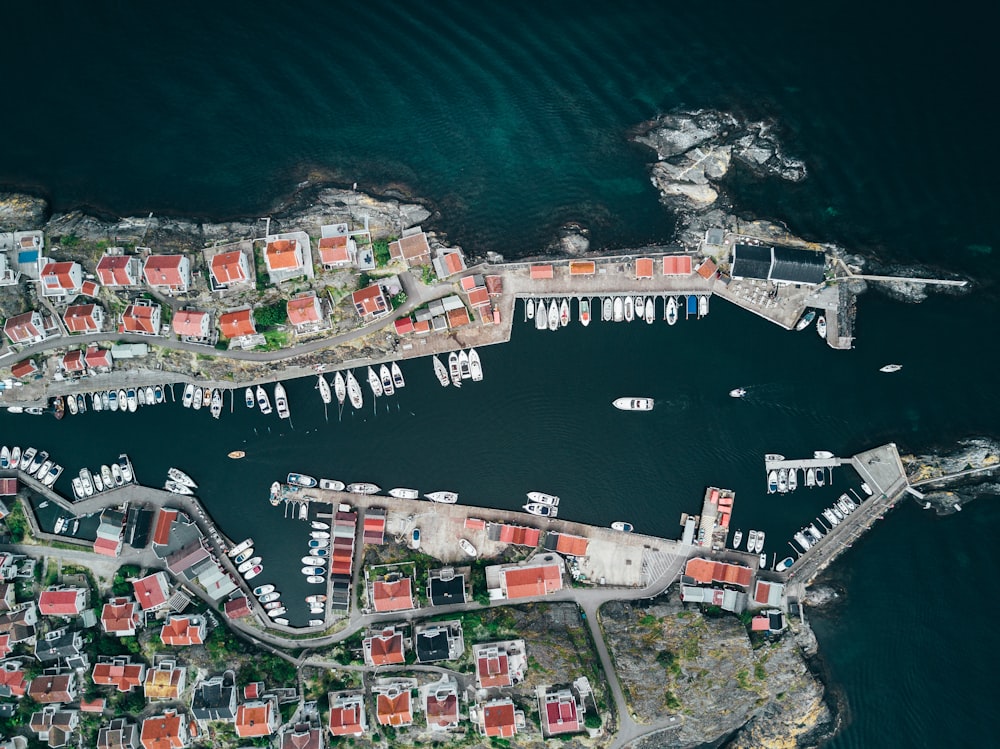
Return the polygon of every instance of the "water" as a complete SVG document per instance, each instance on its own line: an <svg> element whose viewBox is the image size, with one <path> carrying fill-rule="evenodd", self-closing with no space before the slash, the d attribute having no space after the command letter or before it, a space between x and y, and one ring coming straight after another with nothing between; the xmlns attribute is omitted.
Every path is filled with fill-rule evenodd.
<svg viewBox="0 0 1000 749"><path fill-rule="evenodd" d="M833 487L776 499L764 493L761 453L806 454L822 448L844 454L892 439L905 451L945 446L967 435L995 435L999 409L991 381L997 356L982 334L996 313L997 229L992 217L999 153L991 147L995 104L984 94L996 11L971 4L945 13L926 2L898 10L865 4L764 6L726 1L690 7L638 2L615 6L561 2L484 6L445 1L422 7L373 2L345 9L319 1L263 8L222 3L172 5L170 11L116 3L16 5L4 14L9 28L39 30L39 54L6 56L0 64L7 98L20 114L0 119L0 183L42 190L59 210L85 203L118 214L260 215L304 180L374 187L402 185L442 210L437 225L468 249L533 255L570 219L591 227L594 246L620 247L667 239L674 225L647 182L648 150L628 143L628 128L657 113L680 107L711 107L776 118L791 153L806 159L811 177L800 185L758 181L737 170L730 191L746 211L785 219L798 233L872 250L894 262L926 262L972 274L980 282L975 295L906 307L872 295L861 298L855 351L831 352L812 334L790 335L715 300L709 318L693 324L573 327L554 335L518 325L510 345L481 351L488 380L456 392L439 388L426 361L405 365L409 387L386 407L325 422L311 381L290 384L294 427L237 409L219 421L175 407L51 420L0 415L1 441L43 445L69 468L100 465L127 449L143 482L157 484L170 464L186 468L201 482L203 499L231 537L256 536L270 574L298 583L307 530L265 503L266 486L289 471L461 492L463 502L514 508L532 488L563 495L568 517L598 523L629 519L641 530L675 536L679 512L697 510L706 483L736 488L735 526L765 528L772 551L851 480L837 471ZM814 616L831 681L846 694L850 723L834 746L955 745L955 725L969 746L990 743L970 730L989 709L990 682L971 644L986 641L985 620L970 592L988 588L986 551L994 510L982 501L945 520L901 509L837 564L849 595L834 611ZM620 414L607 404L621 394L653 395L658 407L651 414ZM958 600L968 599L956 639L949 615ZM889 360L905 363L898 376L876 373ZM751 390L744 402L724 397L737 384ZM237 447L249 455L237 465L224 456Z"/></svg>

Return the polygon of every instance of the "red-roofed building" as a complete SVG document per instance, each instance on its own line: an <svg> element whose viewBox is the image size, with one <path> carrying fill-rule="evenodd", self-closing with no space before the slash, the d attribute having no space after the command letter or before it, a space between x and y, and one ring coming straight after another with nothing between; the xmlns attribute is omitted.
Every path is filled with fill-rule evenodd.
<svg viewBox="0 0 1000 749"><path fill-rule="evenodd" d="M329 269L353 265L356 261L356 247L354 241L346 235L339 235L328 237L322 237L319 241L319 249L320 261L323 267Z"/></svg>
<svg viewBox="0 0 1000 749"><path fill-rule="evenodd" d="M17 697L23 696L27 692L28 684L21 662L15 661L7 661L0 664L0 689L4 689L9 690L10 696Z"/></svg>
<svg viewBox="0 0 1000 749"><path fill-rule="evenodd" d="M530 265L530 278L533 280L553 279L553 265Z"/></svg>
<svg viewBox="0 0 1000 749"><path fill-rule="evenodd" d="M408 576L392 582L378 581L373 582L371 588L371 598L373 607L376 612L387 612L413 609L415 607L412 595L412 580Z"/></svg>
<svg viewBox="0 0 1000 749"><path fill-rule="evenodd" d="M697 271L698 275L710 281L715 275L718 269L716 263L711 258L707 258L698 268Z"/></svg>
<svg viewBox="0 0 1000 749"><path fill-rule="evenodd" d="M394 260L405 262L409 268L419 265L426 265L430 260L430 247L425 233L421 231L401 238L389 244L390 257Z"/></svg>
<svg viewBox="0 0 1000 749"><path fill-rule="evenodd" d="M459 723L459 710L457 684L453 681L425 691L424 708L428 727L433 731L445 731L457 727Z"/></svg>
<svg viewBox="0 0 1000 749"><path fill-rule="evenodd" d="M476 288L469 292L468 295L469 304L474 308L490 305L490 296L485 288Z"/></svg>
<svg viewBox="0 0 1000 749"><path fill-rule="evenodd" d="M594 275L596 272L596 263L593 261L571 261L569 265L570 274L571 276L582 275Z"/></svg>
<svg viewBox="0 0 1000 749"><path fill-rule="evenodd" d="M544 735L551 736L581 731L583 727L581 718L584 712L584 707L582 703L578 703L572 692L566 688L556 691L547 691L539 694L539 711Z"/></svg>
<svg viewBox="0 0 1000 749"><path fill-rule="evenodd" d="M170 597L167 578L164 572L160 571L137 580L132 583L136 600L143 611L151 611L165 606Z"/></svg>
<svg viewBox="0 0 1000 749"><path fill-rule="evenodd" d="M185 716L178 714L176 710L167 710L161 715L149 717L143 720L140 737L140 742L143 749L184 749L190 745L191 735L189 722Z"/></svg>
<svg viewBox="0 0 1000 749"><path fill-rule="evenodd" d="M8 632L4 634L0 635L0 660L5 658L13 651L13 645L10 641L10 636Z"/></svg>
<svg viewBox="0 0 1000 749"><path fill-rule="evenodd" d="M63 355L60 364L62 370L68 373L83 372L86 367L83 350L76 349Z"/></svg>
<svg viewBox="0 0 1000 749"><path fill-rule="evenodd" d="M692 272L692 260L690 256L686 255L672 255L670 256L664 256L662 260L662 271L664 276L681 275L690 275Z"/></svg>
<svg viewBox="0 0 1000 749"><path fill-rule="evenodd" d="M500 526L498 540L503 543L533 547L538 545L541 535L540 529L504 524Z"/></svg>
<svg viewBox="0 0 1000 749"><path fill-rule="evenodd" d="M768 616L754 616L751 621L751 631L764 632L768 631L770 628L770 621Z"/></svg>
<svg viewBox="0 0 1000 749"><path fill-rule="evenodd" d="M467 267L463 253L457 250L447 250L440 253L433 263L436 272L439 278L446 278L466 270Z"/></svg>
<svg viewBox="0 0 1000 749"><path fill-rule="evenodd" d="M753 600L755 604L762 606L781 607L784 594L784 585L776 582L768 582L761 580L757 580L755 587Z"/></svg>
<svg viewBox="0 0 1000 749"><path fill-rule="evenodd" d="M32 310L6 319L4 326L4 333L13 344L31 344L41 342L47 337L42 316L39 312Z"/></svg>
<svg viewBox="0 0 1000 749"><path fill-rule="evenodd" d="M116 656L118 657L104 659L95 665L92 672L92 679L95 684L101 686L113 686L120 692L128 692L138 687L143 683L146 668L144 663L131 663L129 656Z"/></svg>
<svg viewBox="0 0 1000 749"><path fill-rule="evenodd" d="M79 615L86 606L87 590L82 588L56 588L45 589L40 595L38 601L39 613L44 616L58 616L67 617Z"/></svg>
<svg viewBox="0 0 1000 749"><path fill-rule="evenodd" d="M412 711L412 696L409 688L403 685L393 684L384 687L380 687L376 697L376 708L378 724L386 726L391 726L396 728L412 725L413 720Z"/></svg>
<svg viewBox="0 0 1000 749"><path fill-rule="evenodd" d="M280 713L276 698L271 698L263 700L256 700L240 704L237 709L235 725L237 735L242 738L268 736L276 731L280 722Z"/></svg>
<svg viewBox="0 0 1000 749"><path fill-rule="evenodd" d="M216 287L229 288L244 283L250 279L250 270L247 257L242 251L235 251L219 253L213 256L210 264L211 274Z"/></svg>
<svg viewBox="0 0 1000 749"><path fill-rule="evenodd" d="M394 325L395 331L397 335L406 335L414 332L414 320L410 317L405 317L394 320Z"/></svg>
<svg viewBox="0 0 1000 749"><path fill-rule="evenodd" d="M374 634L363 640L364 660L368 666L378 666L392 664L401 664L405 661L403 632L393 627L387 627L380 632Z"/></svg>
<svg viewBox="0 0 1000 749"><path fill-rule="evenodd" d="M352 294L352 301L359 316L366 321L375 319L390 312L390 307L382 288L377 282Z"/></svg>
<svg viewBox="0 0 1000 749"><path fill-rule="evenodd" d="M562 589L562 568L560 564L542 564L533 566L502 568L499 575L500 581L500 589L504 598L508 600L549 594Z"/></svg>
<svg viewBox="0 0 1000 749"><path fill-rule="evenodd" d="M331 693L329 697L330 711L328 725L330 732L335 736L361 736L367 731L367 723L364 700L364 695L360 693L345 693Z"/></svg>
<svg viewBox="0 0 1000 749"><path fill-rule="evenodd" d="M165 507L161 507L158 511L154 527L153 536L153 544L161 546L165 545L169 543L170 533L172 526L178 515L178 510Z"/></svg>
<svg viewBox="0 0 1000 749"><path fill-rule="evenodd" d="M113 365L113 358L110 350L97 348L95 345L87 348L85 355L85 360L88 368L97 371L109 371Z"/></svg>
<svg viewBox="0 0 1000 749"><path fill-rule="evenodd" d="M687 561L684 574L699 583L705 584L715 582L740 586L745 588L749 586L752 579L752 570L748 567L700 558L694 558Z"/></svg>
<svg viewBox="0 0 1000 749"><path fill-rule="evenodd" d="M654 267L652 259L648 258L636 258L636 278L641 279L652 278Z"/></svg>
<svg viewBox="0 0 1000 749"><path fill-rule="evenodd" d="M183 646L203 644L207 633L207 626L204 617L196 616L171 616L161 629L160 638L164 645Z"/></svg>
<svg viewBox="0 0 1000 749"><path fill-rule="evenodd" d="M310 291L298 295L287 301L286 310L289 322L295 327L297 332L310 332L318 330L325 326L325 320L323 319L320 299L315 293Z"/></svg>
<svg viewBox="0 0 1000 749"><path fill-rule="evenodd" d="M186 293L191 283L190 268L190 261L186 255L149 255L146 260L143 269L145 280L149 286L170 292L181 293Z"/></svg>
<svg viewBox="0 0 1000 749"><path fill-rule="evenodd" d="M477 685L482 689L509 687L514 683L510 667L510 659L505 646L496 644L478 644L473 647L473 656L475 661Z"/></svg>
<svg viewBox="0 0 1000 749"><path fill-rule="evenodd" d="M184 691L186 680L186 669L182 666L178 666L173 661L161 660L155 667L147 670L144 682L144 694L148 700L177 700Z"/></svg>
<svg viewBox="0 0 1000 749"><path fill-rule="evenodd" d="M107 287L115 288L137 286L140 280L140 262L139 257L123 255L112 255L106 254L101 258L96 267L96 271L101 284Z"/></svg>
<svg viewBox="0 0 1000 749"><path fill-rule="evenodd" d="M211 332L211 315L208 311L185 310L179 310L174 315L172 322L172 330L184 340L203 341L209 339Z"/></svg>
<svg viewBox="0 0 1000 749"><path fill-rule="evenodd" d="M125 332L147 335L154 335L159 334L161 313L159 305L144 300L134 302L128 306L122 314L121 329Z"/></svg>
<svg viewBox="0 0 1000 749"><path fill-rule="evenodd" d="M524 715L515 709L514 704L510 698L489 701L481 706L478 712L479 718L477 726L481 733L488 737L510 738L517 733L518 724L524 726Z"/></svg>
<svg viewBox="0 0 1000 749"><path fill-rule="evenodd" d="M278 272L285 273L297 271L304 268L304 259L301 245L297 239L276 239L267 243L265 251L265 265L269 273Z"/></svg>
<svg viewBox="0 0 1000 749"><path fill-rule="evenodd" d="M251 308L246 308L240 310L224 313L219 317L219 324L222 336L228 339L236 339L244 337L251 336L256 334L256 327Z"/></svg>
<svg viewBox="0 0 1000 749"><path fill-rule="evenodd" d="M94 541L93 548L94 552L100 555L111 557L116 557L120 555L122 544L121 538L117 539L99 537Z"/></svg>
<svg viewBox="0 0 1000 749"><path fill-rule="evenodd" d="M420 321L414 321L413 326L413 331L415 335L427 334L431 332L431 325L429 320L422 320Z"/></svg>
<svg viewBox="0 0 1000 749"><path fill-rule="evenodd" d="M224 612L229 619L240 619L251 615L252 611L249 605L248 599L244 596L239 596L225 602L224 607Z"/></svg>
<svg viewBox="0 0 1000 749"><path fill-rule="evenodd" d="M586 556L589 544L588 538L567 534L555 533L551 533L547 535L546 548L550 548L558 553L569 556L581 557ZM549 539L554 539L555 545L550 547Z"/></svg>
<svg viewBox="0 0 1000 749"><path fill-rule="evenodd" d="M14 364L11 368L12 376L17 379L25 379L34 375L40 371L34 359L28 359Z"/></svg>
<svg viewBox="0 0 1000 749"><path fill-rule="evenodd" d="M49 261L44 264L40 272L41 287L42 295L46 297L67 297L77 295L81 290L83 281L82 274L82 267L79 263L68 261L55 262Z"/></svg>
<svg viewBox="0 0 1000 749"><path fill-rule="evenodd" d="M91 302L90 304L76 305L69 306L63 314L64 323L70 333L88 333L100 331L103 327L105 316L103 308Z"/></svg>
<svg viewBox="0 0 1000 749"><path fill-rule="evenodd" d="M116 597L110 599L103 607L100 621L102 629L105 633L121 637L135 635L141 620L137 603L127 597Z"/></svg>
<svg viewBox="0 0 1000 749"><path fill-rule="evenodd" d="M106 700L103 698L98 698L91 700L80 698L80 711L86 713L94 713L99 715L103 713L106 706ZM98 742L98 749L101 749L100 742Z"/></svg>
<svg viewBox="0 0 1000 749"><path fill-rule="evenodd" d="M71 671L66 673L58 674L46 673L36 677L29 682L26 694L40 704L69 703L76 699L77 693L76 673Z"/></svg>
<svg viewBox="0 0 1000 749"><path fill-rule="evenodd" d="M85 280L81 287L81 294L93 298L97 298L99 294L99 286L93 281L89 280Z"/></svg>
<svg viewBox="0 0 1000 749"><path fill-rule="evenodd" d="M471 320L468 310L463 306L459 308L448 310L447 315L448 324L449 328L454 329L469 324Z"/></svg>

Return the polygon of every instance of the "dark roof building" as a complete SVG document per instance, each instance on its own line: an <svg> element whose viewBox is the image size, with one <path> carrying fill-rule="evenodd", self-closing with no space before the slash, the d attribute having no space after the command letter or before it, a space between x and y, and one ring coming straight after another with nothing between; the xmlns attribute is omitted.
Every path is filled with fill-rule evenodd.
<svg viewBox="0 0 1000 749"><path fill-rule="evenodd" d="M784 247L774 247L772 254L773 260L770 277L772 281L800 284L817 285L823 282L825 267L825 256L822 252Z"/></svg>
<svg viewBox="0 0 1000 749"><path fill-rule="evenodd" d="M429 595L432 605L439 606L466 602L465 585L465 575L449 569L431 573L429 583Z"/></svg>
<svg viewBox="0 0 1000 749"><path fill-rule="evenodd" d="M235 684L235 675L230 670L223 675L215 676L200 683L195 690L191 708L192 716L200 722L215 721L233 721L236 715L237 701L237 692Z"/></svg>
<svg viewBox="0 0 1000 749"><path fill-rule="evenodd" d="M733 278L746 278L768 280L770 273L772 260L771 255L771 248L762 246L741 244L736 244L733 249L733 256L731 274Z"/></svg>

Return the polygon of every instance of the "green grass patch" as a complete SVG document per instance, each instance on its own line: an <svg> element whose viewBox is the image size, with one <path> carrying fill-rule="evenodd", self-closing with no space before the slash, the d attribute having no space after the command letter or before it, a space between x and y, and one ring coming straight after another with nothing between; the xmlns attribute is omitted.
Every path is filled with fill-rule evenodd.
<svg viewBox="0 0 1000 749"><path fill-rule="evenodd" d="M754 667L754 677L759 681L763 681L767 679L767 672L765 668L763 663L756 663Z"/></svg>
<svg viewBox="0 0 1000 749"><path fill-rule="evenodd" d="M23 508L20 501L14 503L9 514L4 521L11 536L11 540L15 543L21 543L27 534L29 525Z"/></svg>
<svg viewBox="0 0 1000 749"><path fill-rule="evenodd" d="M749 681L749 670L743 669L736 674L736 682L740 689L748 690L751 689Z"/></svg>
<svg viewBox="0 0 1000 749"><path fill-rule="evenodd" d="M389 264L391 259L389 249L389 241L386 239L373 240L372 247L375 262L378 267L383 267Z"/></svg>
<svg viewBox="0 0 1000 749"><path fill-rule="evenodd" d="M664 703L669 710L676 711L682 707L682 704L678 698L671 691L667 690L664 694Z"/></svg>
<svg viewBox="0 0 1000 749"><path fill-rule="evenodd" d="M281 301L273 304L260 307L253 310L253 317L259 330L261 329L283 325L288 322L286 302Z"/></svg>

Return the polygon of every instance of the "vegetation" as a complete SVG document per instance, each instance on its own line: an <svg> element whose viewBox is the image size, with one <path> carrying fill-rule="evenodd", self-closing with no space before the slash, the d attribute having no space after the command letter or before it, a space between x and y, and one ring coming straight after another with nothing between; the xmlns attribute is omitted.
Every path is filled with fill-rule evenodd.
<svg viewBox="0 0 1000 749"><path fill-rule="evenodd" d="M674 711L679 710L682 705L679 699L671 691L667 690L664 694L664 702L667 708Z"/></svg>
<svg viewBox="0 0 1000 749"><path fill-rule="evenodd" d="M602 719L599 713L591 711L587 713L585 716L584 724L587 729L598 729L602 727Z"/></svg>
<svg viewBox="0 0 1000 749"><path fill-rule="evenodd" d="M359 290L363 289L370 285L372 280L371 276L366 272L361 272L358 277L357 288Z"/></svg>
<svg viewBox="0 0 1000 749"><path fill-rule="evenodd" d="M759 681L763 681L767 679L767 672L762 662L757 662L754 667L754 677Z"/></svg>
<svg viewBox="0 0 1000 749"><path fill-rule="evenodd" d="M736 679L738 686L742 689L749 690L751 687L749 683L749 670L743 669L736 673Z"/></svg>
<svg viewBox="0 0 1000 749"><path fill-rule="evenodd" d="M401 291L389 300L392 308L392 309L396 309L403 305L407 300L407 296L405 291Z"/></svg>
<svg viewBox="0 0 1000 749"><path fill-rule="evenodd" d="M389 249L389 239L378 239L373 241L372 246L374 258L377 266L382 267L388 265L391 259Z"/></svg>
<svg viewBox="0 0 1000 749"><path fill-rule="evenodd" d="M421 278L421 282L426 285L430 286L436 284L437 278L432 266L428 265L420 266Z"/></svg>
<svg viewBox="0 0 1000 749"><path fill-rule="evenodd" d="M15 502L9 514L5 520L7 528L14 543L21 543L27 534L28 524L23 508L20 502Z"/></svg>
<svg viewBox="0 0 1000 749"><path fill-rule="evenodd" d="M253 312L254 319L259 330L260 329L275 327L287 323L287 311L285 302L281 301L274 304L255 308Z"/></svg>
<svg viewBox="0 0 1000 749"><path fill-rule="evenodd" d="M112 584L112 593L116 596L125 596L131 594L132 590L132 585L128 579L138 577L141 569L136 565L122 565L116 572Z"/></svg>
<svg viewBox="0 0 1000 749"><path fill-rule="evenodd" d="M263 347L259 346L255 348L267 350L277 350L287 345L289 339L289 335L286 331L271 330L267 330L262 333L266 343Z"/></svg>

